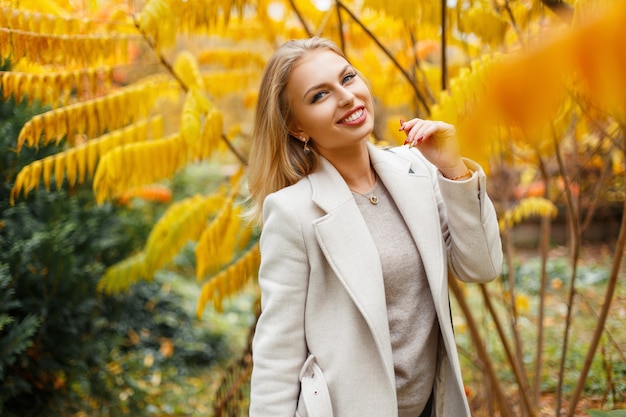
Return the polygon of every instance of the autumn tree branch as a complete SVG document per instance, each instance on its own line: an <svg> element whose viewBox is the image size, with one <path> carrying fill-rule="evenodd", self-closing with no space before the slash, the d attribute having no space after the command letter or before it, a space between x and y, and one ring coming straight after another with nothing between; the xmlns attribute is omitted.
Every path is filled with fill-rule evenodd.
<svg viewBox="0 0 626 417"><path fill-rule="evenodd" d="M181 88L185 93L188 92L189 88L185 83L178 75L175 71L172 65L161 52L157 50L155 42L141 27L137 19L135 14L132 14L133 21L136 28L153 52L157 57L160 62L177 82ZM221 137L229 149L235 156L239 160L242 165L247 165L247 160L234 146L225 134L222 134Z"/></svg>

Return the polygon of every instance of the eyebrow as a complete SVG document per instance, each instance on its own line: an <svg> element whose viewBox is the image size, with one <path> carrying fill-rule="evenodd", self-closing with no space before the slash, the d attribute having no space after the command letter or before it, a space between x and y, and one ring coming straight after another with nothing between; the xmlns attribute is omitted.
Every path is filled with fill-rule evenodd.
<svg viewBox="0 0 626 417"><path fill-rule="evenodd" d="M326 85L326 83L322 83L311 87L304 92L303 97L304 99L310 92L320 88ZM348 64L345 66L344 66L340 72L340 74L344 74L348 69L352 68L352 65Z"/></svg>

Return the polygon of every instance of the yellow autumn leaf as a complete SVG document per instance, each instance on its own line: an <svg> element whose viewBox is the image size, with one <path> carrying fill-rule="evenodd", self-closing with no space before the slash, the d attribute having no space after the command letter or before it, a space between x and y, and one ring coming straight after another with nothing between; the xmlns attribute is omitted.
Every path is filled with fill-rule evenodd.
<svg viewBox="0 0 626 417"><path fill-rule="evenodd" d="M551 201L542 197L529 197L521 200L516 206L511 209L507 210L499 220L500 230L504 231L511 228L526 219L534 216L549 217L554 217L558 214L558 210L554 203Z"/></svg>
<svg viewBox="0 0 626 417"><path fill-rule="evenodd" d="M46 191L50 191L50 184L51 180L52 172L54 168L54 157L47 157L42 160L43 166L43 178Z"/></svg>
<svg viewBox="0 0 626 417"><path fill-rule="evenodd" d="M54 155L54 157L55 183L57 191L61 188L65 174L65 156Z"/></svg>
<svg viewBox="0 0 626 417"><path fill-rule="evenodd" d="M515 306L518 313L523 314L529 312L530 308L530 302L528 296L524 294L516 294L515 299Z"/></svg>
<svg viewBox="0 0 626 417"><path fill-rule="evenodd" d="M173 66L175 74L179 77L188 89L204 89L203 80L201 76L200 71L196 57L190 51L181 51L177 56L174 62L174 66Z"/></svg>
<svg viewBox="0 0 626 417"><path fill-rule="evenodd" d="M224 270L203 284L198 302L197 311L197 315L200 319L207 304L211 303L217 311L222 311L223 307L223 301L242 289L251 280L257 277L260 258L258 243L252 247L242 256Z"/></svg>

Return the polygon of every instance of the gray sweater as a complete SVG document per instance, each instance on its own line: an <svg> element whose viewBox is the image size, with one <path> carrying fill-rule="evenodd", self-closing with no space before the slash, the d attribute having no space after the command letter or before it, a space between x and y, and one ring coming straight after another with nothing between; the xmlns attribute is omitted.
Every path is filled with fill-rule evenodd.
<svg viewBox="0 0 626 417"><path fill-rule="evenodd" d="M399 417L418 417L424 408L431 394L437 362L438 324L433 301L421 258L409 231L394 202L379 178L374 189L365 195L353 192L356 201L378 249L383 273L385 293L394 364L398 402ZM375 206L368 198L373 194L379 199Z"/></svg>

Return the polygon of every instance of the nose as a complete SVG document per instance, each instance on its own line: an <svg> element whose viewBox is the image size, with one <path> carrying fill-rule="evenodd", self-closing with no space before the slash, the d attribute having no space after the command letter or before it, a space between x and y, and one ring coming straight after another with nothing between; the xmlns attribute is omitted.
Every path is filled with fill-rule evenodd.
<svg viewBox="0 0 626 417"><path fill-rule="evenodd" d="M347 88L346 88L342 86L340 89L340 93L339 104L341 107L345 107L350 106L353 104L355 97L354 93Z"/></svg>

